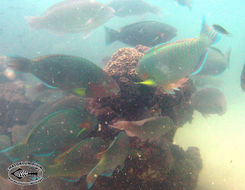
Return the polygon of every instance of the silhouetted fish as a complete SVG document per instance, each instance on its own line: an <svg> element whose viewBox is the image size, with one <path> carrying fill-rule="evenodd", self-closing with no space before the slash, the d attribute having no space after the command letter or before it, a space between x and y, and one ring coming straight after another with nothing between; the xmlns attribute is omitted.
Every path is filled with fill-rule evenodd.
<svg viewBox="0 0 245 190"><path fill-rule="evenodd" d="M115 11L115 15L121 17L138 15L142 15L148 13L158 14L160 13L160 9L149 4L142 0L112 0L108 5L114 9Z"/></svg>
<svg viewBox="0 0 245 190"><path fill-rule="evenodd" d="M192 10L192 0L174 0L178 2L178 4L183 5L181 6L186 6L190 9L188 10Z"/></svg>
<svg viewBox="0 0 245 190"><path fill-rule="evenodd" d="M166 42L170 40L176 36L176 32L177 32L176 28L167 24L155 21L144 21L142 22L138 22L133 24L127 25L123 27L118 31L109 28L105 28L106 30L106 43L109 44L117 40L130 45L135 46L141 44L141 45L150 46L154 46L158 44Z"/></svg>
<svg viewBox="0 0 245 190"><path fill-rule="evenodd" d="M223 81L219 78L207 75L195 75L192 79L193 82L196 88L198 89L206 87L217 87L219 88L223 86Z"/></svg>
<svg viewBox="0 0 245 190"><path fill-rule="evenodd" d="M83 32L86 38L90 32L94 29L98 27L110 19L113 15L115 11L110 7L104 4L97 2L93 0L66 0L57 3L51 7L46 11L45 11L43 15L39 17L27 17L29 23L32 29L47 29L53 32L58 34L71 33L76 33Z"/></svg>
<svg viewBox="0 0 245 190"><path fill-rule="evenodd" d="M210 114L214 114L223 115L226 111L227 106L227 102L225 97L221 91L215 88L205 88L194 93L191 98L191 103L194 109L195 109L200 112L203 116L206 116Z"/></svg>

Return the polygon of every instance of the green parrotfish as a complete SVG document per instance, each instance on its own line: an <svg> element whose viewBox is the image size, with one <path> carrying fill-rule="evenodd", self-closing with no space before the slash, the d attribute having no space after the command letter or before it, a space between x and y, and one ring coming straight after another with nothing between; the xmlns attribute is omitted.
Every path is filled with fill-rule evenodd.
<svg viewBox="0 0 245 190"><path fill-rule="evenodd" d="M220 34L216 33L213 27L209 27L205 22L205 20L203 20L202 28L200 36L195 38L183 40L175 42L166 44L161 44L150 49L142 58L137 66L136 70L143 82L139 82L139 84L142 84L160 87L167 92L173 94L175 89L178 90L178 82L182 79L196 74L200 72L206 60L208 52L209 47L220 39Z"/></svg>
<svg viewBox="0 0 245 190"><path fill-rule="evenodd" d="M24 142L16 144L15 146L9 148L2 151L0 151L4 153L13 161L14 161L30 157L31 156L44 157L48 157L57 152L63 152L65 151L75 144L79 142L83 139L91 132L96 129L97 125L97 119L91 115L85 112L79 112L73 109L69 109L65 110L60 110L49 115L41 120L29 133Z"/></svg>
<svg viewBox="0 0 245 190"><path fill-rule="evenodd" d="M129 153L129 139L126 133L124 132L120 132L115 138L108 148L107 148L97 165L91 170L87 176L87 183L88 189L90 189L99 175L110 176L115 169L116 167L121 166L121 169L124 165L124 162L127 157Z"/></svg>
<svg viewBox="0 0 245 190"><path fill-rule="evenodd" d="M65 55L50 55L46 56L39 57L33 60L28 59L23 57L7 57L8 66L13 69L13 70L32 74L39 79L46 85L51 88L58 88L64 91L71 93L75 95L84 96L95 98L100 98L108 96L118 95L120 90L118 84L99 67L90 61L80 57Z"/></svg>

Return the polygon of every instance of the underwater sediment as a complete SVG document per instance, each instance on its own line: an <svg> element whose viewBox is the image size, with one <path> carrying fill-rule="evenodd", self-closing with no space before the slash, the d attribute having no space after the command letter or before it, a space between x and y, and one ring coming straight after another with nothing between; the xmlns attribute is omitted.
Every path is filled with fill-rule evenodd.
<svg viewBox="0 0 245 190"><path fill-rule="evenodd" d="M186 123L192 121L193 109L190 103L191 95L196 91L191 81L186 81L175 94L168 94L155 87L150 86L135 84L142 80L137 76L136 69L138 62L144 54L150 48L142 46L138 46L135 48L123 48L114 53L103 70L116 81L120 88L120 95L95 99L89 101L88 111L98 118L99 130L94 132L93 136L98 137L102 137L104 141L111 142L120 130L109 127L110 123L120 120L135 121L141 120L147 117L156 116L166 116L172 119L174 126L169 132L162 137L160 144L150 141L143 141L136 137L130 137L129 144L131 150L135 150L127 157L121 170L117 168L110 177L99 176L92 187L91 190L113 190L117 189L124 190L134 190L138 189L145 190L194 190L197 183L199 173L202 168L202 162L198 147L190 147L185 151L173 142L174 135L177 129ZM68 189L74 190L79 189L87 189L86 177L82 177L78 182L71 183L57 179L50 180L47 184L49 184L49 189ZM21 110L29 110L33 111L38 106L36 105L23 102ZM17 101L16 105L20 104L24 98L24 94L21 94L22 99L10 101ZM14 125L15 121L8 121L7 123L10 127ZM4 110L17 110L14 108L5 106ZM21 124L25 124L28 118L23 118ZM0 118L3 124L5 118ZM5 99L5 104L10 100ZM1 90L5 88L2 84ZM15 117L10 117L14 120Z"/></svg>

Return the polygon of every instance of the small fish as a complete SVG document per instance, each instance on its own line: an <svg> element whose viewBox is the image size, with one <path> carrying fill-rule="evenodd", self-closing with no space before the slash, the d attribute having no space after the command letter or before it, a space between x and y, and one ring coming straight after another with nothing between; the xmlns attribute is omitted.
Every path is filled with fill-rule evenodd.
<svg viewBox="0 0 245 190"><path fill-rule="evenodd" d="M198 91L193 94L191 98L191 104L193 107L195 109L200 112L203 116L206 116L210 114L215 114L222 115L226 112L227 108L227 103L226 98L221 91L215 88L205 88L203 89Z"/></svg>
<svg viewBox="0 0 245 190"><path fill-rule="evenodd" d="M230 36L231 34L225 29L221 26L217 24L214 24L212 25L215 30L225 35L226 35Z"/></svg>
<svg viewBox="0 0 245 190"><path fill-rule="evenodd" d="M26 73L30 73L34 76L38 78L43 84L50 88L56 89L58 88L61 90L80 96L85 96L93 98L100 98L109 96L118 95L120 91L118 84L105 72L99 67L95 64L83 58L74 56L62 55L49 55L47 56L39 57L33 60L28 59L23 57L8 57L8 63L9 67L16 71L18 71Z"/></svg>
<svg viewBox="0 0 245 190"><path fill-rule="evenodd" d="M155 7L142 0L113 0L107 5L111 7L115 10L115 15L120 17L133 16L138 16L143 15L147 13L152 13L158 15L160 15L161 11L158 7Z"/></svg>
<svg viewBox="0 0 245 190"><path fill-rule="evenodd" d="M104 4L97 2L93 0L65 0L60 2L59 2L52 6L47 10L39 17L26 17L31 28L38 30L42 29L46 29L57 34L76 33L84 32L84 39L89 35L91 31L103 24L113 17L115 11L110 7Z"/></svg>
<svg viewBox="0 0 245 190"><path fill-rule="evenodd" d="M199 75L209 75L213 76L221 74L230 66L230 61L231 49L228 50L227 53L224 54L222 51L216 48L210 47L209 50L209 54L208 54L206 62L202 69L198 74Z"/></svg>
<svg viewBox="0 0 245 190"><path fill-rule="evenodd" d="M215 32L213 28L208 26L205 22L205 20L203 20L202 28L200 36L195 38L183 40L171 43L161 44L152 48L142 57L137 66L136 70L140 78L144 81L154 81L153 86L157 86L161 88L168 93L173 94L175 89L178 90L178 82L184 78L189 77L195 75L201 71L206 61L209 47L220 39L220 35Z"/></svg>
<svg viewBox="0 0 245 190"><path fill-rule="evenodd" d="M183 6L187 6L191 12L192 8L192 0L175 0L177 3Z"/></svg>
<svg viewBox="0 0 245 190"><path fill-rule="evenodd" d="M47 176L50 177L63 177L67 179L70 179L66 177L74 177L79 178L83 176L88 174L98 162L99 161L96 155L103 150L104 150L105 144L105 143L101 138L97 137L96 138L92 137L94 138L90 138L83 140L72 147L54 159L54 164L47 166L45 170Z"/></svg>
<svg viewBox="0 0 245 190"><path fill-rule="evenodd" d="M241 77L241 88L244 92L245 90L245 65L244 63L243 69L241 75L240 79Z"/></svg>
<svg viewBox="0 0 245 190"><path fill-rule="evenodd" d="M100 160L96 166L90 171L86 178L87 182L88 189L90 189L99 175L110 176L111 176L116 167L121 166L121 169L124 165L124 162L127 157L129 153L129 139L125 132L120 132L115 138L113 141L103 154Z"/></svg>
<svg viewBox="0 0 245 190"><path fill-rule="evenodd" d="M97 120L89 114L84 112L84 113L79 112L73 109L68 109L64 110L60 110L56 112L50 114L44 118L34 127L31 130L23 143L19 143L10 149L6 149L2 151L12 160L17 160L25 158L29 156L33 156L48 157L57 152L63 151L69 148L73 145L85 138L89 133L96 129L97 124ZM86 122L91 122L91 125L84 129L82 124ZM81 134L80 131L84 131Z"/></svg>
<svg viewBox="0 0 245 190"><path fill-rule="evenodd" d="M162 43L166 42L170 40L176 36L177 29L167 24L155 21L141 21L143 22L139 22L124 26L118 31L105 27L106 35L106 44L110 44L115 41L117 41L117 40L129 45L135 46L140 44L146 46L150 47Z"/></svg>
<svg viewBox="0 0 245 190"><path fill-rule="evenodd" d="M164 135L174 128L174 125L172 120L168 117L151 117L146 119L138 121L119 121L111 125L110 126L117 129L124 130L127 134L128 136L133 137L135 136L139 138L144 141L149 140L156 139Z"/></svg>

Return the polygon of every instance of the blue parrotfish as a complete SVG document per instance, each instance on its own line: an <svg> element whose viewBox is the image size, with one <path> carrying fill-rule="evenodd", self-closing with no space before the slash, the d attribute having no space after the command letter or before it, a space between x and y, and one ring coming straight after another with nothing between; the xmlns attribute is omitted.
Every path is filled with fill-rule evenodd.
<svg viewBox="0 0 245 190"><path fill-rule="evenodd" d="M110 176L111 176L116 167L120 166L122 170L124 163L124 162L127 157L129 153L129 139L126 133L124 132L120 132L115 138L108 148L106 150L102 155L100 160L96 166L90 171L86 178L87 182L88 189L90 189L99 175Z"/></svg>
<svg viewBox="0 0 245 190"><path fill-rule="evenodd" d="M48 157L57 152L63 152L68 149L75 144L86 138L89 133L96 129L97 125L97 119L93 117L89 114L82 113L77 111L73 109L69 109L65 110L60 110L56 112L50 114L44 118L34 127L32 129L27 136L24 142L16 144L16 145L7 149L0 151L6 154L12 161L16 161L22 159L26 159L31 156L44 157Z"/></svg>
<svg viewBox="0 0 245 190"><path fill-rule="evenodd" d="M136 70L139 76L143 81L136 84L143 84L153 86L157 86L161 88L165 91L169 93L173 94L175 89L178 90L178 82L185 78L192 76L200 72L202 69L206 60L208 52L208 48L213 44L219 41L221 35L215 31L213 27L208 26L205 21L205 19L203 19L202 29L199 37L177 41L172 43L161 44L152 48L142 57L137 66Z"/></svg>

